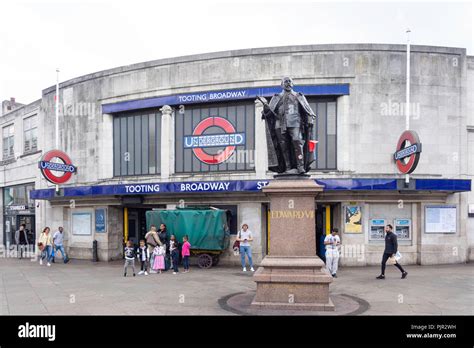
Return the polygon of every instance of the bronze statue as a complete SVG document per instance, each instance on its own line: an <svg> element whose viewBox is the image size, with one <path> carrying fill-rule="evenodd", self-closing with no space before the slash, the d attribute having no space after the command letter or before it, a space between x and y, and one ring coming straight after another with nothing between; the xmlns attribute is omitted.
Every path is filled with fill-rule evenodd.
<svg viewBox="0 0 474 348"><path fill-rule="evenodd" d="M304 174L310 170L310 166L314 160L314 146L311 146L311 142L315 143L313 137L313 128L316 115L312 110L304 95L293 91L293 83L291 77L284 77L281 84L283 91L273 96L269 104L259 97L256 97L265 105L261 116L266 122L266 129L269 166L269 170L285 175L294 174Z"/></svg>

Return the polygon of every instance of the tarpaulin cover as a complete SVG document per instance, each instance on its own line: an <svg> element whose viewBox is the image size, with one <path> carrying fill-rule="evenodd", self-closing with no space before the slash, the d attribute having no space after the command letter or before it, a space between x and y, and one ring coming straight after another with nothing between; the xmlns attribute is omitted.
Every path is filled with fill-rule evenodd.
<svg viewBox="0 0 474 348"><path fill-rule="evenodd" d="M229 239L230 233L227 223L226 210L200 209L180 209L178 210L155 210L146 212L146 218L147 230L150 230L150 226L154 224L158 230L161 223L166 225L169 238L173 233L181 244L184 235L188 235L191 249L200 249L221 251L227 249L229 245Z"/></svg>

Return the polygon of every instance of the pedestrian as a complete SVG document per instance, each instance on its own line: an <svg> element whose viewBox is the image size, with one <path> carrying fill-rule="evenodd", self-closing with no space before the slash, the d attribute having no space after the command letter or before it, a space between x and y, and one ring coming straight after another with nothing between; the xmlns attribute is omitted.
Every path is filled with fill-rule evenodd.
<svg viewBox="0 0 474 348"><path fill-rule="evenodd" d="M240 251L242 268L245 273L247 270L246 266L245 255L247 255L248 260L251 272L254 272L253 264L252 259L252 251L250 243L253 241L253 237L252 233L248 228L248 224L243 224L241 229L238 234L237 239L240 243Z"/></svg>
<svg viewBox="0 0 474 348"><path fill-rule="evenodd" d="M153 268L154 272L152 273L157 273L161 274L165 267L165 256L166 252L165 245L163 244L155 247L152 255L154 259L153 264Z"/></svg>
<svg viewBox="0 0 474 348"><path fill-rule="evenodd" d="M157 232L155 224L150 226L150 231L147 232L145 236L145 240L148 247L148 253L150 256L149 262L150 264L150 273L157 273L154 271L153 264L154 258L153 253L154 247L162 245L162 243Z"/></svg>
<svg viewBox="0 0 474 348"><path fill-rule="evenodd" d="M339 251L338 247L340 244L340 239L338 235L338 228L333 228L330 234L326 236L324 240L324 244L326 247L326 254L325 252L326 260L326 265L327 271L331 274L333 278L337 278L338 263L339 257Z"/></svg>
<svg viewBox="0 0 474 348"><path fill-rule="evenodd" d="M57 231L53 234L53 250L56 254L52 255L52 260L53 264L55 262L55 258L54 257L57 253L59 250L63 259L64 264L65 263L70 262L65 252L63 245L64 231L62 226L60 226Z"/></svg>
<svg viewBox="0 0 474 348"><path fill-rule="evenodd" d="M190 249L191 245L188 240L189 239L188 235L185 235L183 238L182 250L183 264L184 269L184 273L188 273L189 271L189 265Z"/></svg>
<svg viewBox="0 0 474 348"><path fill-rule="evenodd" d="M173 274L177 274L178 273L179 253L179 244L175 236L176 235L171 235L170 240L170 252L172 263L173 270Z"/></svg>
<svg viewBox="0 0 474 348"><path fill-rule="evenodd" d="M385 247L382 259L381 268L381 274L375 278L378 279L385 279L385 273L386 263L389 258L395 258L396 252L397 254L398 248L397 237L395 233L393 233L393 228L391 224L385 226L386 237L385 235ZM395 260L394 266L398 268L402 274L401 280L402 279L406 278L407 274L408 274L398 262L399 261Z"/></svg>
<svg viewBox="0 0 474 348"><path fill-rule="evenodd" d="M133 276L136 276L135 271L135 261L134 263L135 257L135 249L134 249L132 241L129 240L126 245L125 249L124 250L125 259L124 268L124 277L128 276L127 275L127 270L129 266L131 266L133 271Z"/></svg>
<svg viewBox="0 0 474 348"><path fill-rule="evenodd" d="M141 266L141 271L137 274L140 275L145 274L147 277L148 273L148 265L150 257L149 249L148 248L145 244L145 240L141 239L139 243L139 247L137 251L137 257L140 262Z"/></svg>
<svg viewBox="0 0 474 348"><path fill-rule="evenodd" d="M25 248L27 249L29 245L28 240L26 229L26 224L21 224L19 228L20 229L15 232L15 240L17 247L17 251L18 249L17 255L19 255L19 258L22 259Z"/></svg>
<svg viewBox="0 0 474 348"><path fill-rule="evenodd" d="M170 255L171 257L169 246L170 248L170 242L168 234L166 225L162 223L159 230L158 235L163 244L165 244L166 255L165 256L165 271L169 270L170 266Z"/></svg>
<svg viewBox="0 0 474 348"><path fill-rule="evenodd" d="M50 229L49 227L45 227L40 235L38 242L38 246L41 250L40 265L43 265L43 260L46 259L47 265L48 267L51 266L50 260L51 262L52 241L52 237L50 233Z"/></svg>

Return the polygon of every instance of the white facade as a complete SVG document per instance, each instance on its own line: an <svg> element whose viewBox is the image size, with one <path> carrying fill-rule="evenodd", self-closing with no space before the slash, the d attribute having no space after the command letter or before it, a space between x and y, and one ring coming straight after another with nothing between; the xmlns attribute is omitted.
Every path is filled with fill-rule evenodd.
<svg viewBox="0 0 474 348"><path fill-rule="evenodd" d="M102 113L103 105L188 93L230 89L279 86L281 76L292 76L296 85L325 85L348 84L351 91L346 95L332 96L336 102L337 152L337 170L311 172L313 179L403 179L393 160L396 143L405 126L404 106L405 94L405 45L313 45L232 51L152 61L108 70L76 78L60 85L61 114L60 119L60 149L68 153L79 170L64 187L143 183L272 179L273 173L267 171L267 161L264 120L255 117L255 170L238 172L175 173L175 118L180 105L154 108L161 113L161 158L160 175L114 176L113 114ZM473 191L456 193L448 190L376 191L344 191L326 191L316 198L318 204L332 205L332 226L340 228L342 241L347 253L356 255L341 258L341 265L379 264L384 243L369 239L370 219L385 218L391 223L397 218L411 219L411 240L398 242L406 263L432 264L465 262L474 259L474 217L467 217L468 204L474 204ZM474 174L474 58L466 55L465 49L422 46L412 46L411 67L411 129L419 133L423 148L420 161L411 179L471 180ZM35 200L36 232L45 227L65 226L68 249L72 257L90 258L92 241L98 239L100 260L121 258L124 206L118 197L59 197L49 200ZM238 206L238 224L248 223L257 236L252 250L258 263L266 251L266 224L262 215L262 204L269 202L262 193L208 194L202 195L146 196L143 205L173 206L183 199L189 204L234 204ZM15 151L21 154L22 119L37 111L39 119L39 147L43 153L54 148L54 86L43 90L43 99L0 117L0 127L15 123ZM35 182L35 190L54 187L41 177L38 169L39 153L2 165L1 187L30 182ZM425 206L432 205L456 205L457 220L456 234L425 234ZM108 220L107 233L79 236L71 234L71 211L94 211L95 207L106 207ZM343 209L347 205L362 206L362 233L345 233ZM235 263L239 261L229 250L225 261ZM255 102L255 115L261 114L261 103Z"/></svg>

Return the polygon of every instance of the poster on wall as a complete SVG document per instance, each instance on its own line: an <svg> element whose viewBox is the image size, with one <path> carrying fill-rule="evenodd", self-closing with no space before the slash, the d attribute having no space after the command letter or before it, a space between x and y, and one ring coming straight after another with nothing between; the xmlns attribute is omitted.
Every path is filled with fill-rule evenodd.
<svg viewBox="0 0 474 348"><path fill-rule="evenodd" d="M105 208L97 208L99 209L95 209L95 231L99 233L105 233L106 231L106 213Z"/></svg>
<svg viewBox="0 0 474 348"><path fill-rule="evenodd" d="M456 210L456 206L425 206L425 233L456 233L457 215Z"/></svg>
<svg viewBox="0 0 474 348"><path fill-rule="evenodd" d="M359 206L346 206L345 209L345 233L362 233L362 218L361 207Z"/></svg>
<svg viewBox="0 0 474 348"><path fill-rule="evenodd" d="M72 234L75 235L91 235L92 233L92 227L91 229L92 221L92 213L83 212L81 213L72 213Z"/></svg>

